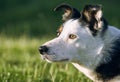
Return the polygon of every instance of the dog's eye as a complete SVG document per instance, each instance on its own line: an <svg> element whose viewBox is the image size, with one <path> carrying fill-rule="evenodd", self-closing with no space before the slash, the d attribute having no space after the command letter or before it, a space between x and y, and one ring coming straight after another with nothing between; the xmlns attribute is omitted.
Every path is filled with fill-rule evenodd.
<svg viewBox="0 0 120 82"><path fill-rule="evenodd" d="M73 34L70 34L69 37L70 39L74 39L78 37L77 36Z"/></svg>

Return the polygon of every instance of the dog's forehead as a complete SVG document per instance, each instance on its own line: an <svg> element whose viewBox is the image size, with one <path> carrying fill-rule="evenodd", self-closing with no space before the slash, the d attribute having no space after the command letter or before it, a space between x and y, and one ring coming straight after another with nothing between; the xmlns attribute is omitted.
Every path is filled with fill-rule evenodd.
<svg viewBox="0 0 120 82"><path fill-rule="evenodd" d="M62 25L62 31L60 33L60 37L64 38L69 36L70 34L74 34L78 36L83 36L83 34L86 34L85 26L83 25L82 24L79 19L73 20L75 19L71 19L67 21Z"/></svg>
<svg viewBox="0 0 120 82"><path fill-rule="evenodd" d="M69 31L69 30L73 32L74 31L78 29L80 29L81 26L79 20L77 18L76 20L72 19L70 20L69 20L63 24L63 26L64 30Z"/></svg>
<svg viewBox="0 0 120 82"><path fill-rule="evenodd" d="M64 23L64 27L69 27L67 26L71 27L75 27L80 25L80 23L78 19L74 20L75 19L71 19L69 20Z"/></svg>

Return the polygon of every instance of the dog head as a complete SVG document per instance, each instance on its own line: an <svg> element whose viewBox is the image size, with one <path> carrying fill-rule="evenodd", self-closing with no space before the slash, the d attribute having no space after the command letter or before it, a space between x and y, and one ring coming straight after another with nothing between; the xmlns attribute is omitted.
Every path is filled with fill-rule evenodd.
<svg viewBox="0 0 120 82"><path fill-rule="evenodd" d="M58 31L58 37L52 40L47 42L40 47L39 50L41 54L42 58L48 61L58 62L61 61L65 61L76 62L80 63L84 65L89 63L89 64L94 61L94 63L99 53L103 46L103 42L101 37L102 37L106 28L104 24L105 23L106 23L102 16L102 12L101 7L100 5L86 5L82 11L81 13L76 9L67 4L62 4L58 6L53 10L57 11L62 9L63 11L64 9L64 13L62 16L63 23L60 27Z"/></svg>

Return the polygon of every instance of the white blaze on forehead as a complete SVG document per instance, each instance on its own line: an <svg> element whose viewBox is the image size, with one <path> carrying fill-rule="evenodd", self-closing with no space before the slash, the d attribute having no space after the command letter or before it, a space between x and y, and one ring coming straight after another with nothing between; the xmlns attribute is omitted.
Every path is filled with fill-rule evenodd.
<svg viewBox="0 0 120 82"><path fill-rule="evenodd" d="M87 25L82 25L79 19L76 20L72 19L68 21L64 24L63 29L63 33L60 34L63 36L64 36L68 34L77 34L78 35L79 33L79 36L83 36L82 37L87 34L88 35L92 36L90 31ZM88 38L90 38L89 36Z"/></svg>
<svg viewBox="0 0 120 82"><path fill-rule="evenodd" d="M72 32L74 32L76 29L77 28L81 25L80 24L79 20L74 20L72 19L68 21L64 24L64 31L68 32L70 30Z"/></svg>
<svg viewBox="0 0 120 82"><path fill-rule="evenodd" d="M61 33L59 37L63 38L64 39L68 39L69 34L74 34L79 33L77 31L79 30L80 24L79 20L75 20L71 19L72 20L68 20L68 21L64 23L62 32Z"/></svg>

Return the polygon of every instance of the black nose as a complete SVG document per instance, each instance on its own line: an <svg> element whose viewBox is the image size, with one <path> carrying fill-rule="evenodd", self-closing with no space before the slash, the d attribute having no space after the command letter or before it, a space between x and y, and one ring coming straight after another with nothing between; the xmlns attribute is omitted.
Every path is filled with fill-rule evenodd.
<svg viewBox="0 0 120 82"><path fill-rule="evenodd" d="M45 46L40 46L39 50L40 54L44 55L44 52L45 54L48 50L49 49Z"/></svg>

